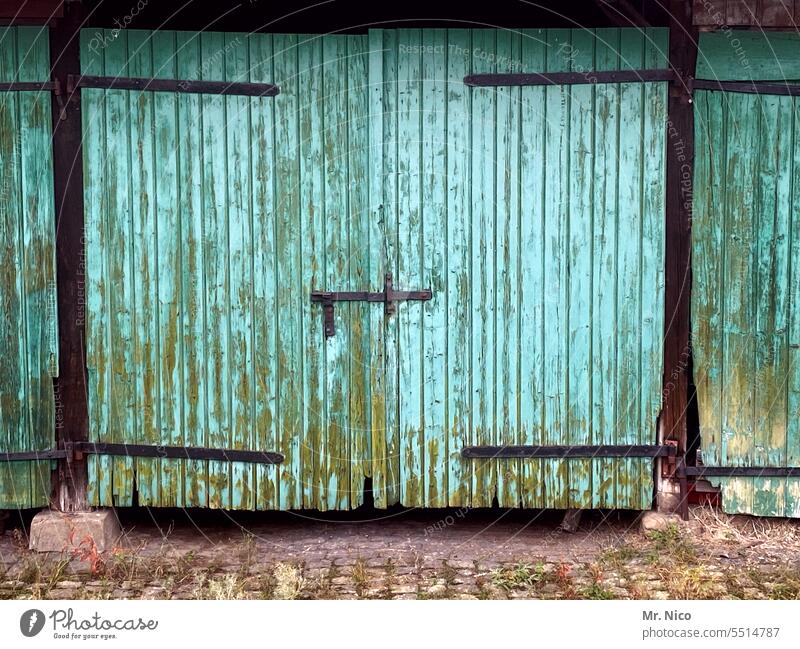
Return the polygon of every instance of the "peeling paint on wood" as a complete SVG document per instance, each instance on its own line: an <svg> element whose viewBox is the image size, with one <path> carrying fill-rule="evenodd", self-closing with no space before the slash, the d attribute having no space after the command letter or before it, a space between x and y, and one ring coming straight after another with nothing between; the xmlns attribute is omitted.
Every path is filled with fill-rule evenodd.
<svg viewBox="0 0 800 649"><path fill-rule="evenodd" d="M797 466L800 461L800 376L797 365L800 282L796 260L800 251L800 218L796 207L800 201L800 145L798 134L798 100L792 97L700 91L696 94L696 154L693 238L693 345L704 464L711 466ZM770 516L800 516L799 480L792 478L739 478L719 479L725 511ZM783 35L759 35L760 46L749 50L754 59L762 62L758 74L767 79L779 74L783 63L769 46L773 36L782 43ZM711 70L721 55L715 35L703 35L700 50ZM727 75L739 79L751 79L752 69L728 70ZM795 47L794 65L800 64ZM772 57L771 70L764 67Z"/></svg>

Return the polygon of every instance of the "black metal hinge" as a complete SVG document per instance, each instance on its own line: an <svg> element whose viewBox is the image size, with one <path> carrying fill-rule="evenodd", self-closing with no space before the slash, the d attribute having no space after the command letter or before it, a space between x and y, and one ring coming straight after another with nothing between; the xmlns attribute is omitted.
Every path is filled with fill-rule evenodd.
<svg viewBox="0 0 800 649"><path fill-rule="evenodd" d="M278 95L280 91L277 85L269 83L236 82L192 80L116 77L82 75L68 75L68 93L72 94L75 89L82 88L152 91L187 93L202 93L218 95L231 95L261 97L272 97Z"/></svg>
<svg viewBox="0 0 800 649"><path fill-rule="evenodd" d="M393 289L392 274L386 274L383 292L351 291L340 291L336 292L324 291L311 291L311 303L318 303L323 306L324 320L324 330L326 338L335 336L334 303L338 301L359 301L385 304L385 315L392 315L396 310L396 301L418 300L423 301L432 299L432 293L430 289L410 291Z"/></svg>
<svg viewBox="0 0 800 649"><path fill-rule="evenodd" d="M28 461L62 459L70 461L83 459L83 455L104 455L159 458L205 460L267 464L278 464L283 462L285 458L283 454L271 451L263 451L193 447L108 443L85 441L65 442L63 449L51 449L40 451L12 452L0 452L0 462Z"/></svg>
<svg viewBox="0 0 800 649"><path fill-rule="evenodd" d="M645 82L673 81L678 77L673 69L649 69L643 70L565 72L500 73L474 74L464 76L464 83L469 86L482 87L513 86L583 85L589 85L605 83Z"/></svg>
<svg viewBox="0 0 800 649"><path fill-rule="evenodd" d="M517 446L469 446L462 448L461 455L466 458L481 458L485 459L506 458L600 458L667 457L675 455L677 448L673 445L663 445L529 445Z"/></svg>

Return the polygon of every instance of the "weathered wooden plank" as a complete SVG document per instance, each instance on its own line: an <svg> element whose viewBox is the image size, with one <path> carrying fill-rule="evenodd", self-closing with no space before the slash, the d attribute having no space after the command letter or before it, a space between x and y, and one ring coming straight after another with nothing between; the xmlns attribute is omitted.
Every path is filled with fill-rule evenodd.
<svg viewBox="0 0 800 649"><path fill-rule="evenodd" d="M132 198L130 192L130 159L127 92L106 92L105 101L105 148L104 152L106 201L104 215L107 248L101 252L105 259L104 280L107 284L107 341L111 371L108 376L109 400L103 407L108 409L108 428L97 432L103 439L112 442L122 442L136 427L135 414L128 406L134 399L132 330L133 326L131 304L133 293L131 238L130 206ZM133 487L133 459L123 457L116 457L105 461L111 473L111 494L114 504L128 506L132 503ZM104 49L105 72L114 75L127 76L128 47L127 36L123 31L112 47Z"/></svg>
<svg viewBox="0 0 800 649"><path fill-rule="evenodd" d="M423 355L422 366L423 393L422 422L424 429L423 496L422 505L429 507L445 507L447 503L447 474L448 460L445 428L446 380L447 372L445 354L447 319L446 289L447 273L446 250L447 245L446 200L446 63L447 39L445 30L423 30L422 42L430 53L422 56L421 155L421 212L420 234L422 242L421 258L423 270L420 283L406 288L415 289L430 288L433 293L433 300L413 306L413 310L421 314ZM410 307L412 303L398 305L402 309Z"/></svg>
<svg viewBox="0 0 800 649"><path fill-rule="evenodd" d="M349 239L347 155L347 85L341 82L347 79L347 38L330 36L322 39L323 57L322 80L324 129L322 133L324 217L323 237L325 266L322 276L325 287L330 290L348 290L350 262L349 257ZM325 479L326 509L347 509L349 500L349 442L350 350L353 340L351 334L351 304L343 303L335 307L336 335L327 339L325 346L325 394L327 409L324 421L328 464Z"/></svg>
<svg viewBox="0 0 800 649"><path fill-rule="evenodd" d="M280 469L279 505L281 509L300 507L302 503L301 444L304 423L302 405L303 383L297 369L302 367L302 320L303 306L307 299L306 288L301 285L301 207L298 191L287 191L277 199L276 209L278 276L278 314L280 325L278 331L278 402L278 423L280 451L286 458ZM275 99L275 169L282 188L297 188L300 181L298 160L299 140L297 117L300 97L297 36L275 36L273 41L275 82L281 87L281 92Z"/></svg>
<svg viewBox="0 0 800 649"><path fill-rule="evenodd" d="M616 398L618 407L617 411L618 443L636 443L639 436L641 387L640 346L642 252L643 160L643 133L644 89L642 84L620 84L620 134L618 179L617 306L618 316ZM617 486L617 507L635 508L639 500L640 482L635 460L627 459L618 463ZM641 35L626 30L621 32L620 41L621 51L626 53L620 65L636 69L643 65L643 49L641 45Z"/></svg>
<svg viewBox="0 0 800 649"><path fill-rule="evenodd" d="M82 127L85 138L83 149L85 222L86 280L86 355L89 391L89 440L100 441L108 428L108 407L110 400L110 376L107 325L107 284L105 280L105 252L107 248L105 217L105 127L105 94L102 90L87 90L81 92L82 114ZM110 492L111 464L110 459L99 456L88 460L88 498L90 503L97 505L113 505ZM87 33L82 32L81 56L82 72L104 74L103 56L89 54Z"/></svg>
<svg viewBox="0 0 800 649"><path fill-rule="evenodd" d="M544 391L545 407L543 440L545 444L555 445L563 443L568 434L567 374L568 358L566 326L568 322L568 276L567 271L569 170L570 87L546 87L546 117L545 124L546 180L544 215L544 351ZM565 509L569 507L569 469L567 461L549 461L544 463L544 485L546 502L551 506ZM570 67L570 30L547 30L547 71L568 71Z"/></svg>
<svg viewBox="0 0 800 649"><path fill-rule="evenodd" d="M412 288L420 286L422 281L421 174L422 135L420 113L423 108L421 74L421 50L422 38L420 30L404 30L399 34L397 67L398 117L398 151L397 156L398 190L397 224L398 250L398 270L396 280L398 286ZM422 303L409 303L398 306L399 350L398 362L399 378L400 485L400 502L404 505L413 505L424 502L424 442L422 350Z"/></svg>
<svg viewBox="0 0 800 649"><path fill-rule="evenodd" d="M397 52L399 36L397 31L386 31L384 35L383 50L384 54L383 85L383 113L386 117L383 124L383 176L384 180L383 199L383 254L385 258L385 272L391 272L395 278L399 277L400 242L398 232L398 220L400 193L399 174L399 149L406 144L400 141L399 130L399 93L398 70L400 58ZM399 347L400 336L399 317L386 318L381 315L384 320L385 345L386 445L386 499L389 504L401 503L402 486L401 465L402 461L400 408ZM383 283L383 276L374 280Z"/></svg>
<svg viewBox="0 0 800 649"><path fill-rule="evenodd" d="M278 352L277 343L278 319L277 300L276 209L277 181L274 158L275 151L274 102L273 98L251 98L250 103L251 119L252 201L253 243L253 295L254 355L253 372L255 405L254 420L254 438L255 448L266 450L278 450L277 427L277 366ZM271 35L251 34L248 38L250 65L250 79L254 82L270 82L274 79L273 68L273 39ZM256 509L277 509L278 469L275 465L257 465L256 470Z"/></svg>
<svg viewBox="0 0 800 649"><path fill-rule="evenodd" d="M447 83L446 105L447 117L446 131L447 217L447 299L447 414L446 427L448 439L448 505L465 507L470 503L472 463L461 456L460 449L470 443L470 385L469 320L466 316L470 307L470 249L469 232L470 196L469 185L461 181L470 172L471 146L470 91L463 83L463 77L470 72L471 32L467 30L448 30Z"/></svg>
<svg viewBox="0 0 800 649"><path fill-rule="evenodd" d="M639 354L641 395L638 432L638 443L651 444L657 441L657 424L662 405L663 359L665 268L665 183L656 179L666 179L666 129L664 125L667 121L668 83L645 83L644 88L644 112L642 122L643 159L642 164L642 261L640 281L640 349ZM666 30L649 28L643 35L644 65L648 68L667 68L668 35ZM653 462L645 459L636 459L640 489L636 508L646 509L654 501Z"/></svg>
<svg viewBox="0 0 800 649"><path fill-rule="evenodd" d="M593 289L592 276L593 252L594 192L592 169L595 143L593 129L595 117L595 88L590 85L569 86L569 108L565 118L569 123L568 132L567 228L565 256L568 270L567 307L565 324L567 339L567 360L565 369L567 417L564 443L575 445L592 444L591 414L592 408L592 383L589 371L592 358L592 325L591 310ZM569 463L569 507L576 509L590 508L592 504L592 460L576 459ZM572 72L594 69L595 35L588 30L573 31L568 58Z"/></svg>
<svg viewBox="0 0 800 649"><path fill-rule="evenodd" d="M384 55L383 51L384 31L370 30L368 37L368 93L366 99L368 105L369 217L368 230L369 272L368 281L372 290L378 290L386 271L387 257L384 253L384 217L392 211L384 208L384 94ZM374 503L376 507L387 507L389 498L387 445L389 433L387 425L387 403L394 402L394 398L388 398L390 379L385 371L387 360L384 331L384 313L379 309L369 309L369 372L368 381L370 393L369 408L370 458Z"/></svg>
<svg viewBox="0 0 800 649"><path fill-rule="evenodd" d="M217 95L202 95L203 143L203 228L205 239L203 259L206 302L205 313L206 368L208 439L212 447L222 448L229 443L232 423L230 374L231 361L229 320L230 314L230 272L228 244L228 170L225 98ZM209 32L201 35L202 78L224 79L225 47L224 35ZM231 503L231 487L230 464L223 462L209 461L208 494L209 506L213 508L229 508Z"/></svg>
<svg viewBox="0 0 800 649"><path fill-rule="evenodd" d="M521 132L520 113L521 88L497 88L496 93L497 110L496 131L496 159L495 194L497 198L495 291L497 307L496 342L496 366L494 396L496 403L496 439L498 444L513 445L518 443L521 402L519 383L519 360L523 353L520 346L519 328L520 272L520 136ZM520 460L496 460L498 504L502 507L519 506L521 498L520 481ZM496 54L499 72L511 72L519 66L521 51L521 35L508 31L500 31L497 35Z"/></svg>
<svg viewBox="0 0 800 649"><path fill-rule="evenodd" d="M723 276L724 296L723 365L725 369L722 412L723 429L722 446L722 460L724 465L745 466L752 462L754 434L754 388L751 376L755 355L754 331L755 317L751 280L755 265L755 192L754 181L757 174L758 148L758 133L761 126L758 96L728 96L728 148L735 154L729 158L728 176L724 207L726 219L725 258ZM753 478L735 478L724 481L724 498L730 512L745 512L753 510Z"/></svg>
<svg viewBox="0 0 800 649"><path fill-rule="evenodd" d="M546 212L546 197L545 186L549 186L546 163L547 157L545 138L547 119L546 92L545 87L523 87L521 91L520 129L520 238L519 335L520 395L519 444L544 445L544 380L545 246L544 216ZM522 462L521 497L523 506L536 508L545 506L544 478L544 461L539 458ZM546 34L541 30L523 32L521 63L523 69L546 70Z"/></svg>
<svg viewBox="0 0 800 649"><path fill-rule="evenodd" d="M368 39L363 35L347 37L347 151L346 158L348 178L347 184L349 233L348 250L350 285L355 291L369 286L371 282L369 245L370 237L371 206L369 200L369 104L367 47ZM350 476L349 508L363 505L365 494L365 479L372 475L370 454L371 434L371 401L374 395L371 384L370 325L371 312L380 310L374 304L354 303L351 307L351 328L349 402L349 427L347 431L350 447L348 455Z"/></svg>
<svg viewBox="0 0 800 649"><path fill-rule="evenodd" d="M699 418L703 460L709 465L720 464L722 460L722 425L721 416L723 379L722 374L723 280L723 264L725 252L725 219L719 217L719 206L723 206L727 183L726 173L727 137L725 109L726 97L720 93L698 91L695 99L696 149L693 237L692 334L695 383L697 390Z"/></svg>
<svg viewBox="0 0 800 649"><path fill-rule="evenodd" d="M323 140L325 96L323 86L323 42L321 38L303 37L298 48L299 135L300 166L298 179L300 192L301 228L303 239L302 285L310 290L326 289L327 278L325 264L324 144ZM304 397L303 426L306 442L302 445L303 505L323 510L327 509L328 450L326 432L327 414L325 396L327 378L325 360L325 345L320 308L303 302L303 393Z"/></svg>
<svg viewBox="0 0 800 649"><path fill-rule="evenodd" d="M495 188L496 89L480 88L473 91L471 108L472 126L470 254L471 258L470 278L471 358L471 445L496 444L495 397L495 319L496 315L495 292L495 242L496 220ZM477 460L473 464L472 505L479 507L491 506L496 495L497 475L497 462L492 460ZM472 30L472 73L496 73L495 51L496 47L496 32L489 30Z"/></svg>
<svg viewBox="0 0 800 649"><path fill-rule="evenodd" d="M158 361L158 339L160 332L156 315L157 301L155 278L157 273L155 192L154 143L152 137L154 118L153 93L145 92L127 92L130 136L131 164L130 168L132 240L134 332L133 339L135 366L135 390L136 430L131 432L129 438L137 443L160 444ZM160 505L160 459L137 458L135 462L136 482L140 506ZM152 76L152 48L149 31L128 30L128 69L130 74L140 76ZM87 205L86 215L92 211ZM87 345L90 336L87 330Z"/></svg>
<svg viewBox="0 0 800 649"><path fill-rule="evenodd" d="M179 181L181 196L179 207L181 257L181 328L180 333L183 351L181 369L183 412L181 424L184 442L189 446L208 447L207 418L205 319L204 246L203 212L202 99L198 94L184 94L177 97L177 123L180 130L177 146ZM189 507L203 507L208 505L208 460L185 460L184 465L184 491L185 505ZM200 35L180 31L176 36L176 56L177 76L182 79L196 79L202 68Z"/></svg>
<svg viewBox="0 0 800 649"><path fill-rule="evenodd" d="M228 448L243 449L253 448L252 434L255 410L253 380L253 240L251 171L252 167L251 148L250 99L243 96L227 96L224 101L226 113L228 236L230 287L230 309L228 314L230 331L231 435ZM240 35L226 34L224 50L225 80L231 82L248 82L250 64L247 43ZM231 463L231 507L235 509L255 509L255 467L246 463Z"/></svg>
<svg viewBox="0 0 800 649"><path fill-rule="evenodd" d="M592 264L592 443L597 444L613 444L616 440L616 349L617 317L616 306L617 188L619 132L619 86L615 84L602 84L595 89L594 124L595 151L594 162L594 203ZM616 506L616 481L618 460L614 458L601 458L592 461L592 502L595 507L612 508ZM607 28L596 31L595 67L598 71L618 68L620 55L619 30Z"/></svg>
<svg viewBox="0 0 800 649"><path fill-rule="evenodd" d="M157 180L154 199L156 219L156 290L158 298L157 319L159 330L158 345L160 397L160 442L182 446L182 412L184 398L181 379L181 370L183 349L180 318L180 295L182 252L180 244L179 206L181 202L181 188L178 182L178 161L176 144L181 139L177 118L177 96L171 93L154 93L153 101L154 121L154 176ZM177 78L174 32L155 32L151 38L153 57L153 73L156 78ZM183 468L181 460L161 459L161 506L183 506Z"/></svg>
<svg viewBox="0 0 800 649"><path fill-rule="evenodd" d="M761 96L759 108L763 118L759 136L758 181L756 188L755 230L757 235L754 281L755 338L754 397L755 417L753 462L760 466L785 466L786 436L788 347L786 343L789 280L788 271L789 215L791 207L792 113L794 99L789 97ZM753 505L756 511L765 515L783 515L785 479L754 479Z"/></svg>

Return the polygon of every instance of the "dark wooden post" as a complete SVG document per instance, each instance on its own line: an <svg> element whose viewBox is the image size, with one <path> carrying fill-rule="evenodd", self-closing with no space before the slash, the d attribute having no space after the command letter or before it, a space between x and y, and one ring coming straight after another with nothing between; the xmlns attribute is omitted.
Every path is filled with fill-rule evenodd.
<svg viewBox="0 0 800 649"><path fill-rule="evenodd" d="M667 144L666 215L666 235L664 371L661 420L661 434L664 441L673 440L677 442L679 454L686 450L687 434L686 421L691 350L690 343L690 293L691 287L690 246L694 145L694 124L691 94L683 81L671 86L668 109L669 113ZM694 74L697 51L697 31L692 24L692 2L685 0L670 0L668 7L670 15L669 57L671 66L685 79Z"/></svg>
<svg viewBox="0 0 800 649"><path fill-rule="evenodd" d="M59 330L59 376L55 387L57 399L56 439L61 448L71 441L88 439L88 420L85 339L85 254L83 242L84 219L81 141L82 137L80 103L66 96L67 74L80 74L79 45L79 32L85 14L82 2L65 3L65 14L51 25L50 36L51 76L61 84L61 101L53 101L53 153L56 212L56 239ZM60 461L55 484L54 502L61 511L88 510L86 461Z"/></svg>

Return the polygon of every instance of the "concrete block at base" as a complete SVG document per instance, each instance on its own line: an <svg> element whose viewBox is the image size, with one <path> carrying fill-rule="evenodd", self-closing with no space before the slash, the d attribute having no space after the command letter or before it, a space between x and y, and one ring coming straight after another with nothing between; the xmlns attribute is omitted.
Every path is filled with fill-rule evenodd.
<svg viewBox="0 0 800 649"><path fill-rule="evenodd" d="M49 510L42 511L35 515L31 523L30 536L30 549L39 552L57 552L70 551L80 546L84 549L90 549L93 542L98 552L103 552L112 548L123 534L114 510L105 509L91 512L66 513Z"/></svg>
<svg viewBox="0 0 800 649"><path fill-rule="evenodd" d="M671 525L679 526L682 522L680 516L672 514L667 514L654 511L648 511L643 514L640 523L642 532L658 531L662 531L666 529Z"/></svg>

